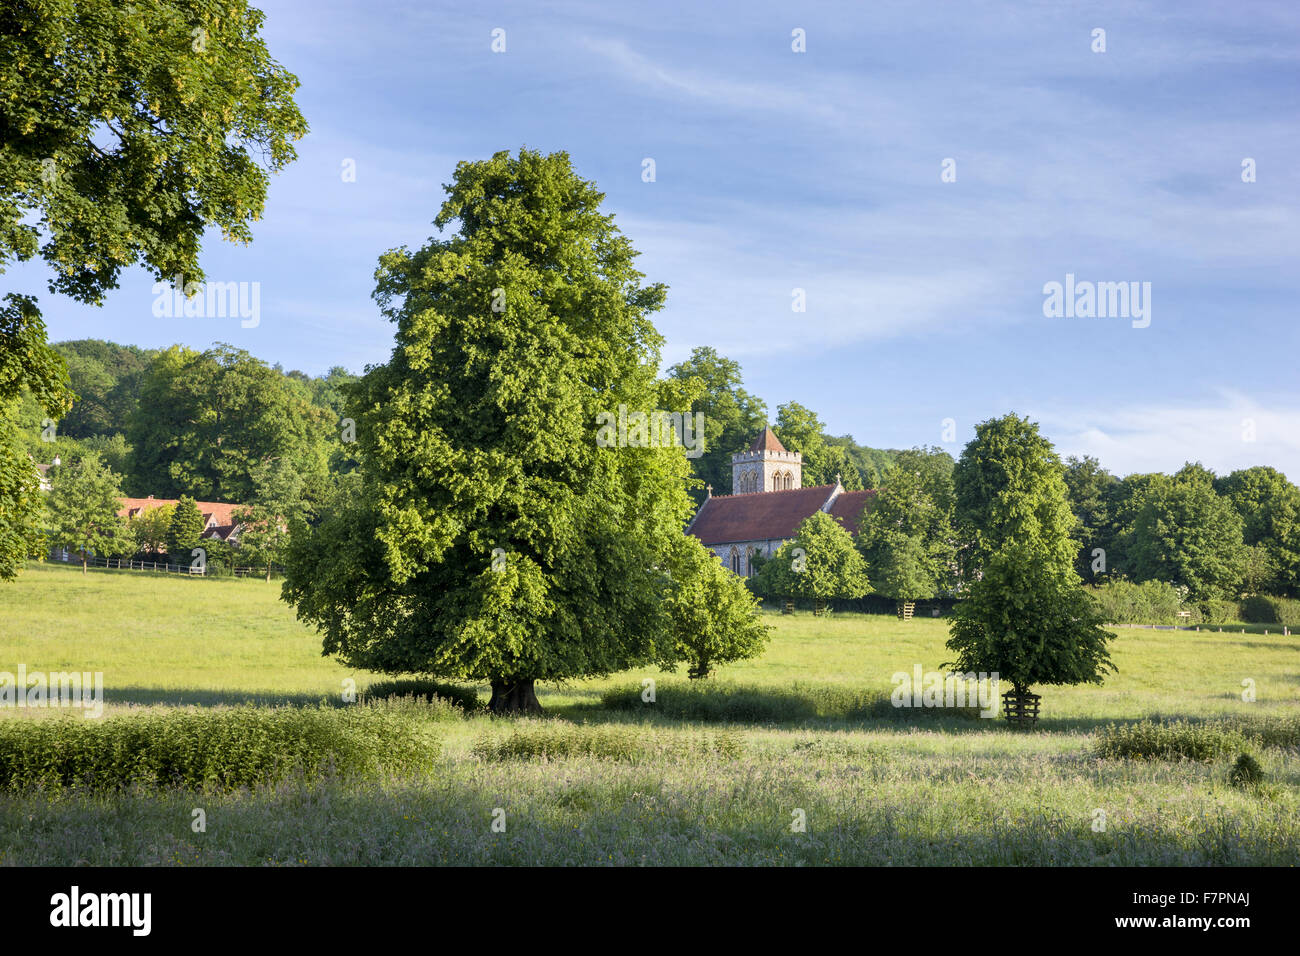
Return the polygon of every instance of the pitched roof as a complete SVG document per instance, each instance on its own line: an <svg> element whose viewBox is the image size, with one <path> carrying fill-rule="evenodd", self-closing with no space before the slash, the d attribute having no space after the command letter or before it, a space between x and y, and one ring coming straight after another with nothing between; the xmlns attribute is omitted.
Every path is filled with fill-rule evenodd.
<svg viewBox="0 0 1300 956"><path fill-rule="evenodd" d="M770 427L765 426L763 432L758 436L755 439L748 448L749 451L774 451L785 452L786 450Z"/></svg>
<svg viewBox="0 0 1300 956"><path fill-rule="evenodd" d="M231 503L196 501L196 506L206 522L214 520L217 525L233 525L233 511L242 506ZM147 498L123 498L118 514L123 517L130 517L139 512L167 505L176 505L179 499Z"/></svg>
<svg viewBox="0 0 1300 956"><path fill-rule="evenodd" d="M843 491L833 502L829 513L843 527L851 534L856 534L859 528L862 517L875 496L875 490L863 490L861 491Z"/></svg>
<svg viewBox="0 0 1300 956"><path fill-rule="evenodd" d="M835 485L820 485L791 490L708 497L700 507L688 531L706 545L746 541L792 538L801 522L823 507L834 489Z"/></svg>
<svg viewBox="0 0 1300 956"><path fill-rule="evenodd" d="M224 541L229 541L238 529L238 525L233 524L213 526L205 531L204 536L210 538L215 538Z"/></svg>

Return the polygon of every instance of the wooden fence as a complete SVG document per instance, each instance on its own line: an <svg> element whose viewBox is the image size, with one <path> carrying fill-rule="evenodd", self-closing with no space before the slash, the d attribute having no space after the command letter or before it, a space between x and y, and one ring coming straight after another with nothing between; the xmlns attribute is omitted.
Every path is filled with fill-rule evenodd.
<svg viewBox="0 0 1300 956"><path fill-rule="evenodd" d="M187 564L174 564L163 561L126 558L89 557L86 562L87 566L113 569L147 571L162 573L175 573L188 575L217 577L226 576L226 571L207 567L202 571ZM51 561L81 566L81 557L74 552L55 551L49 556ZM265 576L267 568L263 565L259 567L233 567L229 573L236 577ZM281 566L272 564L271 569L272 575L282 575L284 570Z"/></svg>

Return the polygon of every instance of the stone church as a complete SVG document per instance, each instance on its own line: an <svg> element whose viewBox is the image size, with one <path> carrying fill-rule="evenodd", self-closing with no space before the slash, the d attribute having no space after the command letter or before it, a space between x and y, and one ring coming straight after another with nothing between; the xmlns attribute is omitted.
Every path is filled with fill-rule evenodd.
<svg viewBox="0 0 1300 956"><path fill-rule="evenodd" d="M829 514L851 533L856 533L863 513L875 491L845 491L838 479L833 485L802 486L802 454L787 451L769 427L745 450L733 455L733 495L714 496L711 488L687 529L736 573L745 577L753 574L752 555L769 556L794 537L799 524L818 510Z"/></svg>

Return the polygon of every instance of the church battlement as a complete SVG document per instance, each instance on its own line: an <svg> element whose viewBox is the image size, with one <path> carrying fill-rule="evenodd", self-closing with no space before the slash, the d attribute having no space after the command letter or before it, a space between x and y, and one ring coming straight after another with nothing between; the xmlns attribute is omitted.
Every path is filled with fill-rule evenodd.
<svg viewBox="0 0 1300 956"><path fill-rule="evenodd" d="M748 451L733 453L732 458L733 464L749 461L755 461L767 459L783 460L802 464L802 456L801 452L779 451Z"/></svg>

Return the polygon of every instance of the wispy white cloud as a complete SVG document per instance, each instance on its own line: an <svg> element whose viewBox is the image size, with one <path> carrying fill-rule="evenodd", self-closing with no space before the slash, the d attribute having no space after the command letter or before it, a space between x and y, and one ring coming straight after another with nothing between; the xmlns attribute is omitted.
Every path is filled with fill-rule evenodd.
<svg viewBox="0 0 1300 956"><path fill-rule="evenodd" d="M1215 397L1197 402L1150 404L1140 402L1112 407L1070 408L1044 407L1031 410L1029 416L1039 421L1062 455L1093 455L1115 474L1175 470L1188 460L1198 461L1220 474L1264 463L1272 464L1295 481L1300 480L1300 402L1293 396L1266 400L1234 389L1216 388Z"/></svg>

